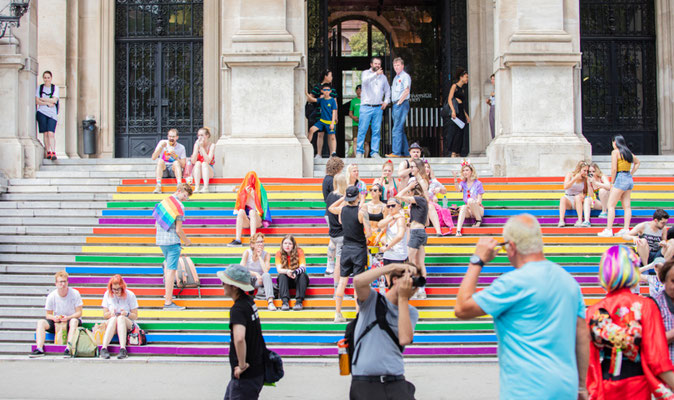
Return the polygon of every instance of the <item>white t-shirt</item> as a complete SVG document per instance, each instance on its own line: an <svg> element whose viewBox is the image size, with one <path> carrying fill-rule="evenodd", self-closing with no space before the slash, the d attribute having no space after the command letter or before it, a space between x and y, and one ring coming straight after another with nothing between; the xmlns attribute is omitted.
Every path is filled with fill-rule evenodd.
<svg viewBox="0 0 674 400"><path fill-rule="evenodd" d="M76 290L69 287L66 297L61 297L58 293L58 288L50 293L47 298L45 309L49 311L53 311L53 315L62 315L66 316L74 314L76 312L76 308L83 306L83 302L81 298L80 293Z"/></svg>
<svg viewBox="0 0 674 400"><path fill-rule="evenodd" d="M59 98L59 87L53 84L52 83L51 88L44 87L41 95L40 92L40 86L39 84L36 90L36 97L41 98ZM37 111L43 114L48 117L58 121L57 115L57 111L55 106L38 105Z"/></svg>
<svg viewBox="0 0 674 400"><path fill-rule="evenodd" d="M176 161L181 160L186 158L186 150L184 146L179 143L175 143L175 145L173 146L168 145L165 147L160 155L161 159L165 161L167 164L171 164Z"/></svg>
<svg viewBox="0 0 674 400"><path fill-rule="evenodd" d="M114 295L110 296L109 292L106 290L102 303L102 307L106 309L115 314L119 313L123 310L128 313L133 310L138 308L138 304L136 296L132 291L127 289L125 297L119 297Z"/></svg>

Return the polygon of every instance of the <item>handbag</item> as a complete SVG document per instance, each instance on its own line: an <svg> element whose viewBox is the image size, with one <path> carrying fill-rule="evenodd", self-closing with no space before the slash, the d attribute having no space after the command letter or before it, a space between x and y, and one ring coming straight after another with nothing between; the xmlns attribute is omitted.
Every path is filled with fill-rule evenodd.
<svg viewBox="0 0 674 400"><path fill-rule="evenodd" d="M127 335L127 344L130 345L141 346L147 344L146 334L145 331L139 328L135 323L133 328Z"/></svg>

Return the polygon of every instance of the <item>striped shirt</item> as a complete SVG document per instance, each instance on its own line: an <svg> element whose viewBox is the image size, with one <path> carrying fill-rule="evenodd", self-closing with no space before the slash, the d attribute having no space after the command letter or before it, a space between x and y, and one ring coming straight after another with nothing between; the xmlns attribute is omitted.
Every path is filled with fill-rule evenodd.
<svg viewBox="0 0 674 400"><path fill-rule="evenodd" d="M668 331L674 328L674 316L667 305L666 294L664 290L653 297L658 306L664 323L665 331ZM674 360L674 343L669 343L668 345L670 360Z"/></svg>
<svg viewBox="0 0 674 400"><path fill-rule="evenodd" d="M170 227L167 232L156 223L156 245L161 246L179 244L181 243L180 237L178 235L176 231L176 221ZM185 211L184 206L176 197L176 199L182 210L183 215L179 215L175 220L185 221L184 215Z"/></svg>

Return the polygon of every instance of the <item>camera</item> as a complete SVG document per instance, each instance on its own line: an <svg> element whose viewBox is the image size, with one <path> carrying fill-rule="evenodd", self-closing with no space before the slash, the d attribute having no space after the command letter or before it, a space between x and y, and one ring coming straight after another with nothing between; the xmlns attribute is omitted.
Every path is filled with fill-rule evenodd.
<svg viewBox="0 0 674 400"><path fill-rule="evenodd" d="M422 276L413 276L412 279L412 285L415 287L420 287L425 286L426 282L426 278Z"/></svg>
<svg viewBox="0 0 674 400"><path fill-rule="evenodd" d="M592 178L594 174L592 173L588 173L588 177Z"/></svg>

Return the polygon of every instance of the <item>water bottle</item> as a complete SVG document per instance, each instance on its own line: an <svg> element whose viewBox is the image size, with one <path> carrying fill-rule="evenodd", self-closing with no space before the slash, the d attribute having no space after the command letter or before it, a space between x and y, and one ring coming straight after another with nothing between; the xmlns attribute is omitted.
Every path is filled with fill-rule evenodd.
<svg viewBox="0 0 674 400"><path fill-rule="evenodd" d="M442 208L447 209L448 203L448 199L447 201L446 195L443 195L442 206Z"/></svg>
<svg viewBox="0 0 674 400"><path fill-rule="evenodd" d="M383 295L386 293L386 288L387 288L385 276L383 276L383 275L379 277L379 293Z"/></svg>
<svg viewBox="0 0 674 400"><path fill-rule="evenodd" d="M350 367L350 362L348 352L348 347L349 345L346 339L342 339L337 343L338 347L338 355L339 363L340 375L345 376L351 374Z"/></svg>
<svg viewBox="0 0 674 400"><path fill-rule="evenodd" d="M191 172L191 166L192 166L190 157L187 160L187 164L185 170L186 171L190 172L189 176L186 177L186 183L190 185L192 185L193 181L193 178Z"/></svg>

